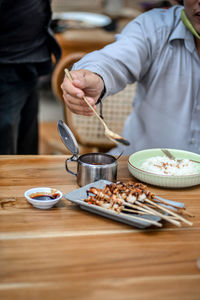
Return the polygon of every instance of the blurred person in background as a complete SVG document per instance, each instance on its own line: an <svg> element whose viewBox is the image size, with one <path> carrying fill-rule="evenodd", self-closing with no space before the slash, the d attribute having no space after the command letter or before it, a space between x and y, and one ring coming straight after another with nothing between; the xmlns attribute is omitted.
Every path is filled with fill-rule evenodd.
<svg viewBox="0 0 200 300"><path fill-rule="evenodd" d="M38 82L39 76L50 73L52 69L52 53L58 61L61 53L60 49L50 29L51 13L50 0L0 0L0 154L38 154L38 105L39 97Z"/></svg>
<svg viewBox="0 0 200 300"><path fill-rule="evenodd" d="M64 99L66 104L72 112L84 115L93 115L91 111L82 99L83 95L87 96L89 102L95 108L102 98L116 93L125 88L127 84L138 83L132 111L125 123L122 135L131 142L129 146L125 148L124 155L128 155L140 150L150 148L175 148L200 153L200 34L200 0L184 0L184 7L176 4L168 9L157 8L141 14L127 25L116 37L116 41L100 50L86 55L74 65L71 73L73 80L72 84L65 76L62 86ZM120 154L124 147L120 145L116 148L112 149L110 153L115 154Z"/></svg>

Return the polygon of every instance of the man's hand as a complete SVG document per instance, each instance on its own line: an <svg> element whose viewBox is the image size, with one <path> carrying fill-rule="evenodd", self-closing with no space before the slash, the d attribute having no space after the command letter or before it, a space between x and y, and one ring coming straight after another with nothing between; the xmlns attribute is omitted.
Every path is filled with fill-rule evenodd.
<svg viewBox="0 0 200 300"><path fill-rule="evenodd" d="M101 94L104 88L104 83L102 78L96 74L88 70L76 70L70 72L73 80L72 83L66 75L61 86L63 93L64 102L69 108L72 112L77 114L90 116L94 114L88 106L83 99L83 96L86 96L89 103L96 109L95 105Z"/></svg>

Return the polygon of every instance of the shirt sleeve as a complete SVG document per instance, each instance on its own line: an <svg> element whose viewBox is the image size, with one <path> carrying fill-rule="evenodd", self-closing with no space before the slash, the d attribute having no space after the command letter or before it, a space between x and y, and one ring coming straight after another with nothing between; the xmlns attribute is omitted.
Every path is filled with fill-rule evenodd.
<svg viewBox="0 0 200 300"><path fill-rule="evenodd" d="M153 19L147 14L142 14L127 25L121 33L116 35L116 40L102 49L91 53L84 56L79 62L74 65L73 69L87 69L100 75L104 79L106 90L106 96L116 93L123 89L128 84L134 83L136 81L140 80L141 77L145 75L151 64L155 50L156 38Z"/></svg>

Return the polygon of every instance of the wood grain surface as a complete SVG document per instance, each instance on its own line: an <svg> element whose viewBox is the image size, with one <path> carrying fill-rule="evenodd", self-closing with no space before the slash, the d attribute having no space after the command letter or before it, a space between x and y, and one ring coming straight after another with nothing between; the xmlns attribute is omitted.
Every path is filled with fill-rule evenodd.
<svg viewBox="0 0 200 300"><path fill-rule="evenodd" d="M163 189L148 185L151 191L162 197L176 201L184 202L188 212L195 216L189 220L193 222L193 227L184 224L179 228L163 222L163 227L159 229L154 227L142 230L83 211L64 198L52 209L43 211L32 207L24 197L24 192L31 187L45 186L59 189L65 194L78 188L75 176L66 173L64 163L67 156L0 156L0 299L6 300L43 299L64 299L103 300L149 299L200 300L200 246L200 186L184 189ZM118 174L118 180L126 182L133 178L127 168L128 157L123 157L119 159ZM71 168L75 170L75 162Z"/></svg>

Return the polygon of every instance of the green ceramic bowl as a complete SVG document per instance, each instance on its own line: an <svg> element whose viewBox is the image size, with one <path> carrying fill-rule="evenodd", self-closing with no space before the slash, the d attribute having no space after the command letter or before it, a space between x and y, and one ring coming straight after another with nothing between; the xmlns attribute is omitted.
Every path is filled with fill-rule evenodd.
<svg viewBox="0 0 200 300"><path fill-rule="evenodd" d="M162 149L149 149L136 152L132 154L129 158L128 164L128 168L130 172L134 177L143 182L154 185L162 187L173 188L183 188L193 186L200 184L200 164L198 163L196 164L198 169L199 174L191 175L174 176L170 175L160 175L152 173L146 171L141 169L141 167L144 161L151 157L160 156L165 156L161 150ZM178 150L174 149L168 149L176 158L181 159L192 159L200 162L200 155L187 151Z"/></svg>

